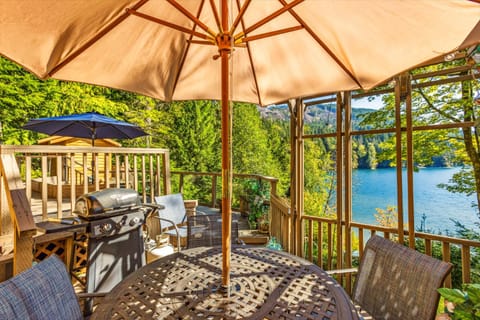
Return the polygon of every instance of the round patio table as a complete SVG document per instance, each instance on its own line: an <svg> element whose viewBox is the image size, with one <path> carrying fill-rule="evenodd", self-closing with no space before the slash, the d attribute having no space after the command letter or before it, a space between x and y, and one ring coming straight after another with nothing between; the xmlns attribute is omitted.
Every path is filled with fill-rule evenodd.
<svg viewBox="0 0 480 320"><path fill-rule="evenodd" d="M230 297L218 288L221 283L222 247L203 247L186 250L164 257L145 266L128 276L111 291L97 307L91 319L257 319L333 319L346 320L359 318L349 297L340 285L319 267L305 260L283 252L260 247L232 246L231 263L231 284Z"/></svg>

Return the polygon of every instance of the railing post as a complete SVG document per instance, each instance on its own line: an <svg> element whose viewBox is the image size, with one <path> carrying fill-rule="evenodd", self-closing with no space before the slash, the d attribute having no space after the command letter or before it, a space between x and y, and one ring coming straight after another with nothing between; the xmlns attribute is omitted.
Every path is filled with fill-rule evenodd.
<svg viewBox="0 0 480 320"><path fill-rule="evenodd" d="M450 248L450 244L447 242L442 242L442 249L443 261L448 262L452 261L451 260ZM445 287L450 288L452 287L452 279L451 272L446 278L444 283L445 285Z"/></svg>
<svg viewBox="0 0 480 320"><path fill-rule="evenodd" d="M270 180L270 192L271 196L273 195L277 195L277 180Z"/></svg>
<svg viewBox="0 0 480 320"><path fill-rule="evenodd" d="M216 199L217 181L217 177L216 175L212 175L212 186L211 195L212 203L212 207L215 207L216 203Z"/></svg>
<svg viewBox="0 0 480 320"><path fill-rule="evenodd" d="M56 196L57 204L57 218L62 218L63 214L62 202L63 196L63 181L62 170L63 158L61 155L57 155L56 158L56 166L57 182L57 186L56 190L57 194Z"/></svg>
<svg viewBox="0 0 480 320"><path fill-rule="evenodd" d="M184 181L184 175L182 174L180 174L179 183L179 192L182 193L183 193Z"/></svg>
<svg viewBox="0 0 480 320"><path fill-rule="evenodd" d="M163 164L164 172L163 170L164 184L164 193L167 194L171 193L171 184L170 169L169 152L167 151L163 153Z"/></svg>
<svg viewBox="0 0 480 320"><path fill-rule="evenodd" d="M465 283L469 283L471 282L470 273L470 247L466 245L462 245L461 247L462 267L462 282Z"/></svg>
<svg viewBox="0 0 480 320"><path fill-rule="evenodd" d="M48 177L47 175L48 171L47 164L48 166L47 160L48 160L46 155L42 155L41 158L42 181L41 185L42 197L42 217L45 221L48 217L47 207L48 195Z"/></svg>

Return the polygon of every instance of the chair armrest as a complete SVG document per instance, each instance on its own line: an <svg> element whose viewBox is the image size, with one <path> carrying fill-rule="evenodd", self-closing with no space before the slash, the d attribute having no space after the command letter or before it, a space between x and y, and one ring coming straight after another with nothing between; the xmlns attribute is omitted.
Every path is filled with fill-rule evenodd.
<svg viewBox="0 0 480 320"><path fill-rule="evenodd" d="M103 298L109 293L105 292L98 292L94 293L76 293L76 295L79 300L80 301L84 301L80 304L83 305L83 315L87 320L91 314L92 314L95 307L96 306L101 302L96 301L95 303L94 298Z"/></svg>
<svg viewBox="0 0 480 320"><path fill-rule="evenodd" d="M330 275L345 274L353 274L358 272L358 269L356 268L349 268L345 269L341 269L327 270L326 273Z"/></svg>
<svg viewBox="0 0 480 320"><path fill-rule="evenodd" d="M76 293L77 297L81 300L91 298L104 297L109 293L105 292L98 292L94 293Z"/></svg>
<svg viewBox="0 0 480 320"><path fill-rule="evenodd" d="M152 215L160 210L162 210L166 207L164 206L159 204L149 203L142 203L142 206L146 207L148 210L145 214L145 220L146 220L152 216Z"/></svg>
<svg viewBox="0 0 480 320"><path fill-rule="evenodd" d="M165 209L165 206L161 204L151 203L142 203L141 205L145 207L147 207L151 208L155 210L160 210Z"/></svg>
<svg viewBox="0 0 480 320"><path fill-rule="evenodd" d="M180 234L177 226L174 221L167 219L156 216L153 217L160 220L160 221L164 221L171 224L175 230L175 231L177 235L177 247L179 253L181 250L180 238Z"/></svg>
<svg viewBox="0 0 480 320"><path fill-rule="evenodd" d="M197 214L204 215L209 215L209 214L203 211L196 209L195 213Z"/></svg>

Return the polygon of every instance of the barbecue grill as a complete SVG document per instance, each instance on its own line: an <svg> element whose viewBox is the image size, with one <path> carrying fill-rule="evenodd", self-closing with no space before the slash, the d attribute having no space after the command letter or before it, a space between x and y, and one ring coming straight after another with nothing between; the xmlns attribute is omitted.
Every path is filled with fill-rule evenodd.
<svg viewBox="0 0 480 320"><path fill-rule="evenodd" d="M83 223L87 223L86 233L78 235L74 242L74 251L73 274L79 281L85 285L85 292L89 293L102 292L108 292L125 277L132 272L145 265L145 257L142 227L145 221L145 217L151 209L141 205L139 197L134 189L110 188L86 194L77 199L74 212ZM84 253L83 263L78 263L78 252Z"/></svg>

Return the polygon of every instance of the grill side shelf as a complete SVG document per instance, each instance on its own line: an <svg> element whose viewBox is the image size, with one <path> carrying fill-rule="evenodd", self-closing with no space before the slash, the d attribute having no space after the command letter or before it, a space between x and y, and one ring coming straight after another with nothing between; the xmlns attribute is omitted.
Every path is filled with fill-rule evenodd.
<svg viewBox="0 0 480 320"><path fill-rule="evenodd" d="M45 233L51 233L67 231L74 232L86 232L88 224L87 222L83 222L71 224L64 223L53 221L44 221L36 223L36 227L38 231Z"/></svg>

